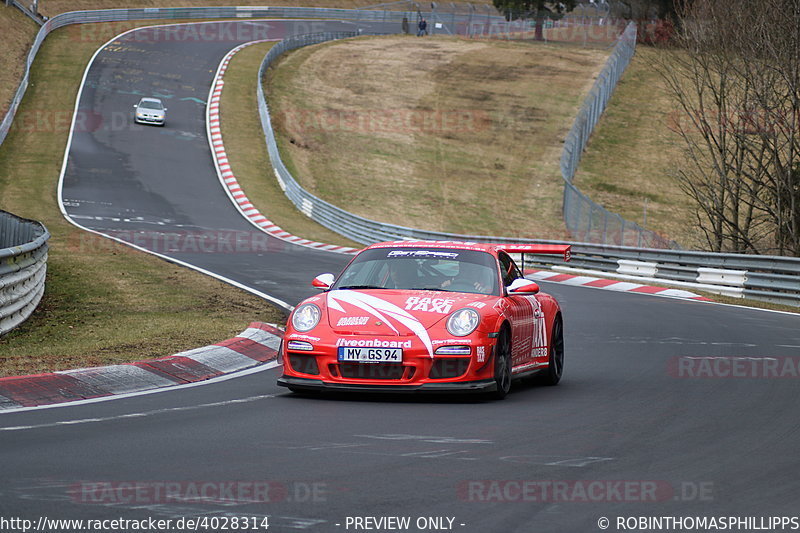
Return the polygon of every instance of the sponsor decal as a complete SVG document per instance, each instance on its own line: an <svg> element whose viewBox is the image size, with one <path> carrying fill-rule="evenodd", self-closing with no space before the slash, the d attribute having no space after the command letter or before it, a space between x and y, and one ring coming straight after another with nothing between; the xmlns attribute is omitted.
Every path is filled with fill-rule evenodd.
<svg viewBox="0 0 800 533"><path fill-rule="evenodd" d="M477 347L477 362L485 362L485 346L481 346L483 345Z"/></svg>
<svg viewBox="0 0 800 533"><path fill-rule="evenodd" d="M427 241L401 240L403 241L395 241L391 244L401 244L405 246L423 246L433 244L440 244L460 246L476 246L479 244L474 242L460 241L437 240Z"/></svg>
<svg viewBox="0 0 800 533"><path fill-rule="evenodd" d="M536 299L531 302L534 308L534 316L536 321L535 326L536 335L535 346L532 355L535 358L544 357L548 357L548 342L546 338L546 332L545 313L541 311L541 308Z"/></svg>
<svg viewBox="0 0 800 533"><path fill-rule="evenodd" d="M342 326L362 326L367 324L369 320L369 317L363 316L361 317L341 317L337 323L337 327Z"/></svg>
<svg viewBox="0 0 800 533"><path fill-rule="evenodd" d="M431 341L434 346L450 344L455 345L463 345L472 344L472 339L468 338L461 338L457 339L435 340Z"/></svg>
<svg viewBox="0 0 800 533"><path fill-rule="evenodd" d="M483 302L470 302L472 303L468 303L467 306L476 308L477 309L481 309L485 307L487 303Z"/></svg>
<svg viewBox="0 0 800 533"><path fill-rule="evenodd" d="M438 258L454 259L460 255L454 252L446 252L427 250L415 250L407 251L395 250L388 253L387 257L415 257Z"/></svg>
<svg viewBox="0 0 800 533"><path fill-rule="evenodd" d="M343 313L347 312L341 304L347 304L359 308L388 326L399 335L400 333L395 324L402 325L416 335L427 349L430 357L434 358L432 343L427 331L420 321L405 310L392 303L368 294L352 291L335 291L327 292L328 307L339 311Z"/></svg>
<svg viewBox="0 0 800 533"><path fill-rule="evenodd" d="M531 362L526 364L515 366L512 368L513 373L518 373L526 371L535 368L541 367L548 366L548 362Z"/></svg>
<svg viewBox="0 0 800 533"><path fill-rule="evenodd" d="M410 349L412 346L412 340L402 341L393 341L378 339L338 339L336 343L336 347L364 347L387 348L401 348Z"/></svg>
<svg viewBox="0 0 800 533"><path fill-rule="evenodd" d="M293 334L288 335L288 338L294 340L305 340L310 341L317 342L321 340L321 338L313 336L302 334L293 333Z"/></svg>
<svg viewBox="0 0 800 533"><path fill-rule="evenodd" d="M446 314L450 312L455 301L451 299L440 298L414 297L409 297L406 301L405 310L429 312L442 314Z"/></svg>

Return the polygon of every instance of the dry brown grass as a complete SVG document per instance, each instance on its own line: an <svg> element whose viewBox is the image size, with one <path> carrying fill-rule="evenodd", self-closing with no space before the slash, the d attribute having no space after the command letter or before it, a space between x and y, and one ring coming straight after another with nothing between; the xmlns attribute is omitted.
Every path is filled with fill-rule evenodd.
<svg viewBox="0 0 800 533"><path fill-rule="evenodd" d="M4 117L24 72L25 58L38 30L37 24L16 8L4 7L0 2L0 36L2 51L0 55L0 120Z"/></svg>
<svg viewBox="0 0 800 533"><path fill-rule="evenodd" d="M582 100L607 57L608 51L528 42L471 41L445 37L425 38L396 36L353 40L307 48L290 54L272 70L267 88L283 155L304 187L346 210L365 217L394 224L455 233L548 238L566 238L560 213L563 185L558 169L561 145Z"/></svg>

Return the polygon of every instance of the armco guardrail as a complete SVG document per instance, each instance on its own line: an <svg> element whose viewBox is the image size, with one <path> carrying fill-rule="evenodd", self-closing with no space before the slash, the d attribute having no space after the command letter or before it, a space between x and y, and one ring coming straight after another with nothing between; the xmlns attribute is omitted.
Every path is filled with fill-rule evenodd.
<svg viewBox="0 0 800 533"><path fill-rule="evenodd" d="M559 270L575 272L585 271L613 273L617 277L630 277L643 278L670 285L686 286L734 297L746 297L800 307L800 258L777 256L766 256L652 249L582 243L572 243L572 257L568 266L550 256L526 254L526 264L532 262Z"/></svg>
<svg viewBox="0 0 800 533"><path fill-rule="evenodd" d="M49 233L43 225L34 221L23 219L4 211L0 211L0 335L7 333L28 318L37 306L44 292Z"/></svg>
<svg viewBox="0 0 800 533"><path fill-rule="evenodd" d="M358 35L347 33L307 35L289 38L275 45L266 55L260 67L257 86L257 101L268 151L280 186L298 209L317 222L357 242L366 244L388 240L463 240L500 243L537 243L572 244L573 252L570 267L648 278L674 284L690 284L694 287L733 296L747 297L800 306L800 258L756 256L628 247L613 245L520 239L479 235L465 235L421 230L377 222L351 214L311 194L300 186L286 168L279 154L263 89L263 81L267 68L284 52L304 46ZM563 263L550 256L525 256L543 265L563 267Z"/></svg>

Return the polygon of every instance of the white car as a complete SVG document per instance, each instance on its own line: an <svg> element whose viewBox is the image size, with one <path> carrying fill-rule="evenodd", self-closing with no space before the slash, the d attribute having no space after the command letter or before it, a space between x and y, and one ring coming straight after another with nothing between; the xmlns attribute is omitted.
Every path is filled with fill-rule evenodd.
<svg viewBox="0 0 800 533"><path fill-rule="evenodd" d="M159 98L146 97L139 100L139 103L133 106L135 108L134 119L135 123L152 124L163 126L165 125L166 113L167 109Z"/></svg>

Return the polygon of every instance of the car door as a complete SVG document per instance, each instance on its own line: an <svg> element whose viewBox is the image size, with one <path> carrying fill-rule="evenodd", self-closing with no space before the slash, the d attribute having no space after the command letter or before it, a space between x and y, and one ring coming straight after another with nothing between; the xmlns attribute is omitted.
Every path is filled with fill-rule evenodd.
<svg viewBox="0 0 800 533"><path fill-rule="evenodd" d="M536 295L507 295L504 299L507 306L506 312L511 324L512 336L512 367L515 372L525 371L546 361L547 349L545 338L545 327L544 314ZM501 251L498 256L504 288L509 286L514 280L524 277L510 255Z"/></svg>

